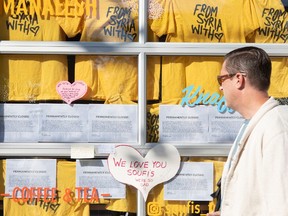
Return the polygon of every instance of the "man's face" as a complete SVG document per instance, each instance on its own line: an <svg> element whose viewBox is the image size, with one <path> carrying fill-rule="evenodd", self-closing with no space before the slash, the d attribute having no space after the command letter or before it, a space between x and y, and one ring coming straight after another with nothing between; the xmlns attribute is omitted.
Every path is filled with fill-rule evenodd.
<svg viewBox="0 0 288 216"><path fill-rule="evenodd" d="M226 101L226 105L231 108L233 109L232 104L233 100L235 100L235 97L232 97L233 93L233 83L232 81L234 77L234 74L230 75L226 69L226 61L224 61L220 72L220 76L218 76L218 81L220 85L219 89L222 91L223 91L224 96Z"/></svg>

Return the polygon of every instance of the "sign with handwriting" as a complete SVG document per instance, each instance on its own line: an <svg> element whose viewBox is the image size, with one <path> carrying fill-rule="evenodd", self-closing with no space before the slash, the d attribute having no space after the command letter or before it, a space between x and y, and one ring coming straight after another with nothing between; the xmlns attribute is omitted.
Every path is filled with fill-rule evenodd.
<svg viewBox="0 0 288 216"><path fill-rule="evenodd" d="M145 202L147 198L150 190L157 185L161 183L169 180L174 177L179 169L180 165L180 156L177 148L172 145L166 144L157 144L156 146L149 150L144 158L135 148L127 145L120 145L115 147L115 151L109 155L108 159L108 163L109 169L114 178L120 182L131 185L135 187L140 190L142 194Z"/></svg>
<svg viewBox="0 0 288 216"><path fill-rule="evenodd" d="M87 90L87 85L85 82L81 81L75 81L75 82L71 84L70 82L66 81L61 81L56 85L56 89L58 93L61 97L63 101L64 101L68 104L70 104L74 101L81 98L86 94Z"/></svg>

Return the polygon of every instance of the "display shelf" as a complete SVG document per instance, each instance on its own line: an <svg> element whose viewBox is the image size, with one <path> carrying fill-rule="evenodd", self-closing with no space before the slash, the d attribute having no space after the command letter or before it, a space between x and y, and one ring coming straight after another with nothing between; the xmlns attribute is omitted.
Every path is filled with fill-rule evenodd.
<svg viewBox="0 0 288 216"><path fill-rule="evenodd" d="M77 144L79 147L79 143L24 143L1 143L0 148L0 157L49 157L70 158L71 152L71 146ZM201 144L180 145L173 144L178 150L181 156L227 156L228 153L231 146L231 144L210 144L205 143ZM108 157L109 153L97 153L98 149L104 147L112 149L115 146L119 145L123 145L123 143L80 143L84 145L93 145L95 150L95 158L104 158ZM127 143L127 145L130 145L137 149L144 157L150 149L156 145L166 144L170 144L172 143L147 143L143 145Z"/></svg>
<svg viewBox="0 0 288 216"><path fill-rule="evenodd" d="M170 43L148 42L143 44L135 42L131 43L100 42L45 42L9 41L0 41L0 54L40 54L79 55L131 55L137 55L141 53L148 55L184 55L207 56L223 56L231 50L249 45L259 47L263 49L271 56L288 56L288 44L275 44L253 43L246 44L242 43Z"/></svg>

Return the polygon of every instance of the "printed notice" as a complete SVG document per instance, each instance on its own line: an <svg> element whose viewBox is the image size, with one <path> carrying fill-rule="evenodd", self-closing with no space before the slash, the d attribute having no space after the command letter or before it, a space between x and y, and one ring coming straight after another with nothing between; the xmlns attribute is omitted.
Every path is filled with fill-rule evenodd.
<svg viewBox="0 0 288 216"><path fill-rule="evenodd" d="M126 188L125 184L121 183L114 179L114 178L109 171L108 167L107 160L76 160L76 189L83 188L89 188L90 191L87 191L87 194L93 194L93 189L97 191L99 198L107 198L112 199L125 198L126 194ZM83 193L80 193L82 197L83 199Z"/></svg>
<svg viewBox="0 0 288 216"><path fill-rule="evenodd" d="M228 112L220 113L215 106L208 106L200 105L192 107L184 107L177 105L160 105L159 121L160 129L159 128L160 138L160 142L183 142L185 145L185 142L200 143L232 143L236 137L239 130L244 121L243 117L237 112L231 113Z"/></svg>
<svg viewBox="0 0 288 216"><path fill-rule="evenodd" d="M29 190L33 188L34 189L33 193L43 193L43 190L48 188L53 189L51 188L56 188L56 159L24 159L26 160L18 159L6 159L6 180L5 193L8 196L19 197L28 196L24 192Z"/></svg>
<svg viewBox="0 0 288 216"><path fill-rule="evenodd" d="M160 130L159 128L160 136L160 142L187 142L202 143L207 142L208 136L207 138L208 130L208 110L203 106L196 106L191 108L189 107L183 107L179 105L161 105L159 113L159 120Z"/></svg>
<svg viewBox="0 0 288 216"><path fill-rule="evenodd" d="M234 139L236 138L237 134L241 127L244 121L244 118L237 112L232 113L232 114L227 112L225 113L221 113L217 111L214 107L210 106L209 109L209 142L214 142L233 143Z"/></svg>
<svg viewBox="0 0 288 216"><path fill-rule="evenodd" d="M179 170L177 174L173 179L166 183L164 183L164 200L183 200L204 201L211 201L213 197L209 196L213 193L213 163L203 162L182 162Z"/></svg>
<svg viewBox="0 0 288 216"><path fill-rule="evenodd" d="M87 134L88 128L87 130L88 118L88 106L84 104L75 104L71 105L65 104L41 104L42 116L39 124L40 129L39 140L43 142L88 142Z"/></svg>
<svg viewBox="0 0 288 216"><path fill-rule="evenodd" d="M38 132L39 128L38 127L39 107L34 104L0 104L0 142L38 142Z"/></svg>
<svg viewBox="0 0 288 216"><path fill-rule="evenodd" d="M90 104L89 109L89 142L137 142L137 105L124 105L94 104Z"/></svg>

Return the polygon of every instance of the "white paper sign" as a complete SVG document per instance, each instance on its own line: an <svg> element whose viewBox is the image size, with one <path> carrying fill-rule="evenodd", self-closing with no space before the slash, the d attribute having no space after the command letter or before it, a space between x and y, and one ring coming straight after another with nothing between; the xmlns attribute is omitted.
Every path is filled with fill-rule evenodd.
<svg viewBox="0 0 288 216"><path fill-rule="evenodd" d="M126 194L126 186L123 184L115 180L109 171L108 167L107 160L76 160L76 188L89 188L88 194L92 194L92 189L97 190L99 198L103 198L116 199L125 198ZM81 198L83 198L83 194L81 194Z"/></svg>
<svg viewBox="0 0 288 216"><path fill-rule="evenodd" d="M189 143L232 143L236 137L239 130L244 121L243 117L237 112L233 113L226 112L224 113L220 113L215 106L210 106L200 105L193 107L189 107L187 106L183 107L179 105L160 105L159 124L160 142L181 142L182 144Z"/></svg>
<svg viewBox="0 0 288 216"><path fill-rule="evenodd" d="M211 201L213 197L209 196L213 193L213 163L205 162L185 162L181 163L181 167L179 171L175 177L168 182L164 184L164 200L182 200L205 201Z"/></svg>
<svg viewBox="0 0 288 216"><path fill-rule="evenodd" d="M137 142L137 105L122 105L116 104L118 105L102 104L89 104L89 142Z"/></svg>
<svg viewBox="0 0 288 216"><path fill-rule="evenodd" d="M219 142L232 143L235 139L244 121L244 119L238 112L232 113L234 114L226 113L219 113L218 110L213 107L209 107L209 142Z"/></svg>
<svg viewBox="0 0 288 216"><path fill-rule="evenodd" d="M5 194L9 194L12 197L23 197L22 195L27 196L28 191L33 188L52 189L52 188L56 189L56 159L6 159L6 177ZM32 193L32 195L38 197L37 190ZM26 195L24 194L26 189ZM31 197L27 197L30 199Z"/></svg>
<svg viewBox="0 0 288 216"><path fill-rule="evenodd" d="M117 146L114 153L109 155L108 159L108 163L110 171L114 178L119 181L123 183L131 185L135 187L140 190L142 194L145 202L147 198L150 190L157 185L170 179L175 176L180 166L180 156L178 150L173 145L163 144L159 144L154 147L148 151L147 155L144 158L137 150L130 146L124 145Z"/></svg>
<svg viewBox="0 0 288 216"><path fill-rule="evenodd" d="M65 104L41 104L42 116L40 123L40 141L45 142L88 142L87 130L88 131L87 127L88 123L88 106L84 104L75 104L71 105Z"/></svg>
<svg viewBox="0 0 288 216"><path fill-rule="evenodd" d="M38 142L39 124L38 126L39 116L39 106L36 104L0 104L0 142Z"/></svg>
<svg viewBox="0 0 288 216"><path fill-rule="evenodd" d="M208 135L208 110L203 106L198 106L191 108L187 106L183 107L179 105L161 105L159 115L159 122L160 130L159 128L160 138L160 142L185 142L202 143L206 143L208 140L207 133Z"/></svg>

